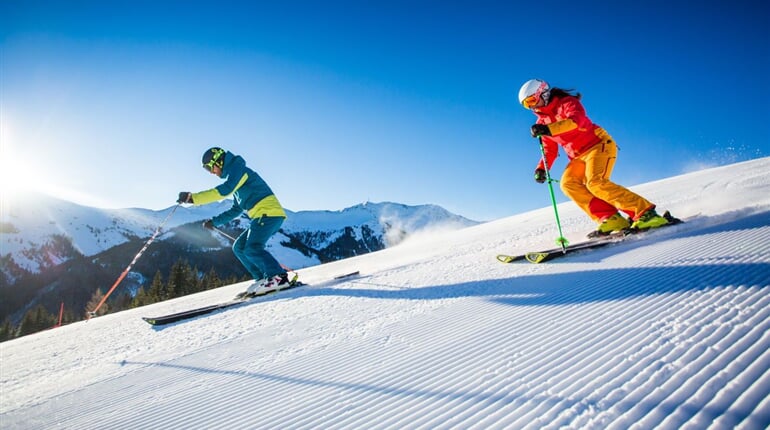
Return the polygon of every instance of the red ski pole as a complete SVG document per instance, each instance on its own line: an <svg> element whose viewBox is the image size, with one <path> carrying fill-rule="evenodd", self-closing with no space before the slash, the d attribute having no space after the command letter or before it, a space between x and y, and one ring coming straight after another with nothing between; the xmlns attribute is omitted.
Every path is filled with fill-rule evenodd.
<svg viewBox="0 0 770 430"><path fill-rule="evenodd" d="M157 228L154 233L141 249L135 256L131 262L120 275L118 278L109 290L102 298L98 305L91 311L87 313L87 320L94 316L101 306L105 303L108 298L126 276L134 265L149 246L155 239L159 233L161 229L181 204L177 204Z"/></svg>

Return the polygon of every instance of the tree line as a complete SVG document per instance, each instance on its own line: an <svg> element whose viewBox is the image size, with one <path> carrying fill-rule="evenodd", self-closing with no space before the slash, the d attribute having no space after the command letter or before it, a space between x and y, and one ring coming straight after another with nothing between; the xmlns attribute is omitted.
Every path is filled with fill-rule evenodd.
<svg viewBox="0 0 770 430"><path fill-rule="evenodd" d="M223 279L212 267L207 273L200 272L197 267L191 266L187 260L179 258L171 267L165 279L160 270L156 272L151 283L146 289L142 286L134 295L127 292L112 295L97 311L96 316L142 306L220 287L247 280L248 276L240 277L232 276ZM104 297L104 292L97 287L84 309L73 309L64 304L60 323L60 315L49 311L43 305L39 304L25 312L19 324L15 326L8 317L0 326L0 342L40 331L51 329L56 327L85 319Z"/></svg>

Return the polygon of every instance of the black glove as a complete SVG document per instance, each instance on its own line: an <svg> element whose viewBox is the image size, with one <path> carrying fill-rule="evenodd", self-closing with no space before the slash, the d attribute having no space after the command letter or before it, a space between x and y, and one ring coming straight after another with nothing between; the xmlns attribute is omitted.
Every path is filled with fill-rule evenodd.
<svg viewBox="0 0 770 430"><path fill-rule="evenodd" d="M192 197L192 193L190 192L180 192L178 198L177 203L191 203L193 202Z"/></svg>
<svg viewBox="0 0 770 430"><path fill-rule="evenodd" d="M212 230L214 229L213 221L210 219L203 222L202 226L207 229Z"/></svg>
<svg viewBox="0 0 770 430"><path fill-rule="evenodd" d="M551 134L550 127L549 129L548 125L542 124L535 124L531 126L531 133L532 137L537 137L545 135L546 136L550 136Z"/></svg>
<svg viewBox="0 0 770 430"><path fill-rule="evenodd" d="M536 169L534 174L534 178L537 183L545 183L547 179L546 172L544 169Z"/></svg>

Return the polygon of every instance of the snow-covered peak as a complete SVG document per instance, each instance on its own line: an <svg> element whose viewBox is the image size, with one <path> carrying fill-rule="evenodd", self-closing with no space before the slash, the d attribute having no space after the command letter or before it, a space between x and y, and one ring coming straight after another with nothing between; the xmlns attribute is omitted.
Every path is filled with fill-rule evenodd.
<svg viewBox="0 0 770 430"><path fill-rule="evenodd" d="M335 230L349 226L358 226L376 221L380 223L396 224L403 223L408 224L408 230L416 230L440 223L450 223L464 227L478 224L479 223L451 213L437 205L423 205L411 206L390 202L375 203L367 202L337 211L306 211L290 212L290 216L284 225L285 229L292 231L300 229Z"/></svg>
<svg viewBox="0 0 770 430"><path fill-rule="evenodd" d="M46 248L55 236L67 237L76 251L86 256L91 256L126 242L132 238L149 238L161 224L164 232L185 224L210 218L229 209L233 203L230 199L202 206L174 206L158 211L138 208L122 209L104 209L85 206L38 193L29 193L14 199L7 199L0 214L0 225L2 229L0 257L10 255L18 266L29 271L36 272L55 262L59 262L64 257L48 258L49 252L43 257L40 250ZM399 242L404 236L434 224L450 225L455 228L478 224L433 205L410 206L393 203L367 203L338 211L312 211L288 212L290 216L282 228L288 232L327 232L322 242L329 242L343 234L343 230L348 227L358 228L366 226L377 235L389 237L391 245ZM318 248L323 248L323 243L316 243Z"/></svg>

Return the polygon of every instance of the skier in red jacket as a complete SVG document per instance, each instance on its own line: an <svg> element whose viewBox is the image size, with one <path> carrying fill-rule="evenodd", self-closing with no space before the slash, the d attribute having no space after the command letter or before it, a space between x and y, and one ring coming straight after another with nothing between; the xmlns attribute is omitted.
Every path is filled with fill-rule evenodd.
<svg viewBox="0 0 770 430"><path fill-rule="evenodd" d="M669 222L655 211L655 205L641 196L611 181L610 177L617 157L617 146L611 136L588 118L580 101L581 94L559 88L551 88L544 80L532 79L524 84L519 91L519 101L526 109L530 109L537 117L537 123L531 126L531 135L542 139L546 162L549 170L558 154L558 146L562 147L570 160L563 173L560 183L562 191L598 224L597 230L589 234L589 237L597 237L628 228L645 229L659 227ZM535 171L535 179L539 184L546 181L545 167L542 158ZM630 221L618 212L619 210L629 216Z"/></svg>

